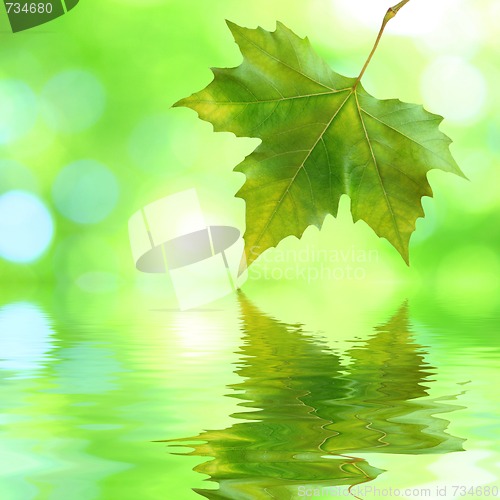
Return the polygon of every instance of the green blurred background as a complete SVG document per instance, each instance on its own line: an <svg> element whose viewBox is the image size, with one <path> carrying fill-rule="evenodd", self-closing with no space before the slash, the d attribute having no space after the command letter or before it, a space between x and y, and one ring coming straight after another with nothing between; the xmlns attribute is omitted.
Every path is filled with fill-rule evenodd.
<svg viewBox="0 0 500 500"><path fill-rule="evenodd" d="M364 87L375 96L425 104L427 110L444 115L443 130L455 141L451 149L470 182L437 171L429 175L436 198L423 200L427 218L419 220L411 245L411 268L407 267L394 249L362 223L353 225L345 198L338 219L328 218L322 230L308 229L301 240L287 239L255 263L243 291L262 312L245 313L235 294L201 311L178 312L169 277L141 274L134 267L128 240L127 218L149 201L195 186L209 222L244 227L244 202L233 197L245 179L231 170L259 143L254 139L238 139L227 133L216 134L190 110L170 106L179 99L206 86L212 78L210 66L237 66L242 59L223 20L273 30L278 18L301 36L309 36L314 47L337 71L352 77L360 71L391 0L284 1L82 0L69 14L35 29L12 35L5 12L0 12L0 318L2 387L0 425L1 500L58 499L118 499L199 498L190 488L202 488L208 473L200 456L180 457L168 454L165 445L150 441L198 435L202 429L228 429L235 423L230 415L241 410L229 384L247 384L258 402L275 370L296 354L313 388L331 374L331 362L317 367L315 351L306 367L300 355L281 348L296 337L297 323L333 348L347 371L355 343L367 340L408 302L411 321L385 329L398 341L367 352L375 371L368 370L361 381L386 384L385 371L391 361L411 378L406 357L394 356L408 344L418 354L414 368L420 370L420 351L433 368L430 382L419 372L431 400L455 400L463 410L451 413L449 435L466 439L467 454L373 457L372 466L387 469L376 484L409 486L422 482L467 481L484 484L498 479L498 395L491 389L498 378L498 312L500 305L500 196L500 146L499 47L500 5L496 0L412 0L391 23L364 79ZM311 280L299 272L304 268L322 270L325 264L312 258L326 250L330 256L342 251L349 258L332 263L339 279ZM240 346L253 337L255 350L245 359ZM252 365L255 374L243 372L235 374L235 363ZM359 279L348 279L347 268L354 265L362 271ZM283 272L296 269L296 279L283 279ZM232 434L216 431L217 440ZM406 396L396 404L406 409ZM419 346L406 339L410 332ZM288 371L281 373L288 387Z"/></svg>
<svg viewBox="0 0 500 500"><path fill-rule="evenodd" d="M186 188L197 188L209 222L232 224L244 230L244 202L233 197L245 179L231 170L259 143L254 139L238 139L227 133L213 134L211 126L186 109L170 109L175 101L207 85L212 77L208 67L237 66L242 59L223 20L228 19L245 26L273 29L278 18L301 36L308 36L316 50L341 74L356 76L370 49L390 0L255 1L251 2L174 0L85 0L69 13L52 22L15 35L9 32L7 16L1 14L0 75L0 279L5 290L22 287L23 293L47 285L58 290L77 287L83 294L111 294L133 287L154 287L159 278L140 275L135 271L128 243L127 222L130 215L148 202ZM364 223L352 224L345 199L338 220L329 217L321 233L310 227L300 243L290 238L280 245L280 252L306 248L369 252L376 251L377 257L364 265L364 281L374 283L407 282L434 289L436 295L450 301L455 293L474 301L481 289L481 307L488 312L500 302L499 222L500 98L496 90L500 83L498 32L500 8L496 0L420 0L409 3L391 23L363 82L367 90L376 96L424 104L427 110L444 115L443 130L455 141L451 149L470 182L438 172L429 174L436 198L423 200L427 218L419 220L411 245L411 269L407 268L396 252L385 240L379 240ZM274 279L256 279L246 287L273 286ZM272 267L274 249L265 260Z"/></svg>

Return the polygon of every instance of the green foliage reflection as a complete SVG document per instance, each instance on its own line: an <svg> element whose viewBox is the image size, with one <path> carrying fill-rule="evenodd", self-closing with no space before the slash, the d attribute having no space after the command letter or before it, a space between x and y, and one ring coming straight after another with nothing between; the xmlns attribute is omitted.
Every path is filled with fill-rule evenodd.
<svg viewBox="0 0 500 500"><path fill-rule="evenodd" d="M329 487L346 485L351 486L373 480L383 471L372 466L364 459L352 455L357 453L428 454L462 451L463 440L446 433L448 422L435 414L456 410L458 406L428 397L428 389L436 369L425 362L425 349L414 341L409 324L407 303L385 324L375 328L375 333L366 341L353 341L354 347L347 352L352 361L346 366L339 355L324 343L303 331L299 325L287 325L263 314L241 294L240 298L243 338L240 361L237 371L244 381L229 387L235 392L231 396L244 401L239 405L249 410L231 415L241 421L226 429L205 431L195 437L176 440L177 444L194 448L188 455L214 458L194 468L220 485L218 490L196 490L201 496L214 499L265 498L293 498L299 486Z"/></svg>

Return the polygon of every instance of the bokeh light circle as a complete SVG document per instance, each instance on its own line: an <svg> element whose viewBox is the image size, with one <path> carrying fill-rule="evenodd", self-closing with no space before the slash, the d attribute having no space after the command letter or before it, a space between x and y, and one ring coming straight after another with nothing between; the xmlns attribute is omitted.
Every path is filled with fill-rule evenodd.
<svg viewBox="0 0 500 500"><path fill-rule="evenodd" d="M484 21L478 10L470 0L421 0L407 6L399 11L396 19L388 24L385 31L386 35L395 35L416 38L418 47L424 47L426 53L430 52L468 56L477 52L484 39ZM365 2L361 8L359 3L351 0L332 0L335 16L345 18L345 24L356 23L371 31L373 37L379 28L379 24L389 7L394 6L396 2L392 0L380 0L376 2Z"/></svg>
<svg viewBox="0 0 500 500"><path fill-rule="evenodd" d="M433 27L419 40L419 46L425 54L429 53L453 55L464 57L472 57L480 50L485 40L485 20L480 9L470 0L441 0L437 2L433 0L424 0L417 3L418 7L413 5L412 10L405 6L404 13L408 19L408 23L415 21L424 24L429 24ZM413 10L419 8L423 16L417 21L413 17ZM399 25L399 19L394 24Z"/></svg>
<svg viewBox="0 0 500 500"><path fill-rule="evenodd" d="M13 190L0 196L0 257L15 263L25 263L34 261L44 253L50 244L54 233L54 227L51 215L46 207L38 197L25 191Z"/></svg>
<svg viewBox="0 0 500 500"><path fill-rule="evenodd" d="M52 191L54 203L61 214L72 221L82 224L91 224L100 222L110 214L116 205L119 194L118 183L114 174L105 166L93 160L80 160L65 167L59 174L54 182Z"/></svg>
<svg viewBox="0 0 500 500"><path fill-rule="evenodd" d="M22 81L12 80L0 80L0 145L4 145L14 141L26 134L33 126L35 122L37 114L37 101L35 96L30 87Z"/></svg>
<svg viewBox="0 0 500 500"><path fill-rule="evenodd" d="M34 304L21 302L6 305L0 308L0 339L2 347L2 354L0 360L0 369L18 372L15 378L28 378L35 375L35 371L41 367L48 356L48 352L53 349L53 331L49 322L44 313Z"/></svg>
<svg viewBox="0 0 500 500"><path fill-rule="evenodd" d="M425 104L431 110L444 116L449 121L460 122L471 122L478 119L485 105L487 94L487 88L485 80L481 72L475 67L463 59L454 57L441 57L427 67L422 77L421 88Z"/></svg>
<svg viewBox="0 0 500 500"><path fill-rule="evenodd" d="M433 5L433 15L429 17L429 12L426 3L428 4L430 0L423 0L415 4L408 15L408 8L402 9L398 15L398 23L394 22L388 25L387 31L401 35L408 36L417 34L425 34L432 30L438 24L441 19L441 10L438 5ZM365 2L361 8L359 3L349 0L333 0L332 2L336 13L340 12L346 16L349 21L354 21L367 28L374 30L379 29L379 21L381 21L389 7L393 6L396 2L389 0L385 0L381 2ZM447 0L439 0L442 2Z"/></svg>
<svg viewBox="0 0 500 500"><path fill-rule="evenodd" d="M42 105L42 115L47 124L56 131L67 133L74 133L83 131L96 123L102 115L105 107L105 91L103 86L93 74L84 70L76 69L61 72L48 81L41 93Z"/></svg>

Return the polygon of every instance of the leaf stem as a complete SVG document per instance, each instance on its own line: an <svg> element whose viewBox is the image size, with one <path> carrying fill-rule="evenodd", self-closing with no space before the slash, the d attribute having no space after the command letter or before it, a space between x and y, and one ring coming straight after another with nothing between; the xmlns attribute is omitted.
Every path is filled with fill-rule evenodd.
<svg viewBox="0 0 500 500"><path fill-rule="evenodd" d="M390 20L394 18L401 8L411 0L403 0L394 6L389 8L383 20L382 25L379 32L372 50L353 86L353 90L355 90L362 78L379 44L387 24Z"/></svg>

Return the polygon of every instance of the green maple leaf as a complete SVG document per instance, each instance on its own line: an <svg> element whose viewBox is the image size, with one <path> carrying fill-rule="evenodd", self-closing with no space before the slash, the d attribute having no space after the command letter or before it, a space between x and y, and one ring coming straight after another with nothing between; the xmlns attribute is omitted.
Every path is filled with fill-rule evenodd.
<svg viewBox="0 0 500 500"><path fill-rule="evenodd" d="M268 248L276 246L283 238L292 235L300 238L307 227L313 224L320 229L328 213L336 217L341 194L350 196L353 221L363 220L381 237L386 238L409 263L409 239L415 228L417 218L425 216L420 202L423 196L433 196L426 172L434 168L464 176L449 151L450 139L438 129L443 117L425 111L422 106L404 103L398 100L378 100L366 92L357 79L347 78L336 73L314 52L307 38L303 40L279 22L276 31L269 32L261 28L249 29L227 22L244 58L243 63L236 68L212 70L216 77L205 89L174 104L191 108L197 112L200 118L212 123L215 131L229 131L240 137L260 138L263 142L234 170L245 173L246 182L236 195L246 201L245 253L248 265Z"/></svg>

